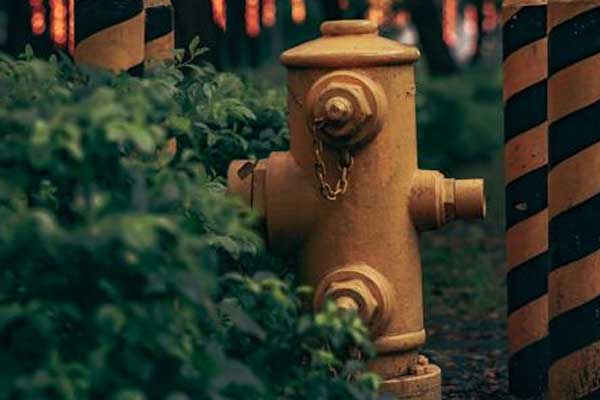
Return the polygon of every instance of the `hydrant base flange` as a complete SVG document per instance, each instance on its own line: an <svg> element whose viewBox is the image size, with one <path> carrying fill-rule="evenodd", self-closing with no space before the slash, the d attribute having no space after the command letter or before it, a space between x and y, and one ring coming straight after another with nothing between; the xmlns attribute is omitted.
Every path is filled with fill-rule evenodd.
<svg viewBox="0 0 600 400"><path fill-rule="evenodd" d="M382 382L379 389L381 394L391 395L393 399L400 400L442 400L442 382L441 369L436 365L432 364L428 364L421 373L417 375L411 374L392 379L386 380Z"/></svg>

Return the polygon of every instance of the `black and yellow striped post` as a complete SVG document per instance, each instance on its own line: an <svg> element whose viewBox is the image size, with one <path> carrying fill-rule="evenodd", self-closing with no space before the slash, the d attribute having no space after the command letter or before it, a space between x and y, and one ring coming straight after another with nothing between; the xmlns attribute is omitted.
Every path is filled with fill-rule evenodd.
<svg viewBox="0 0 600 400"><path fill-rule="evenodd" d="M512 394L519 396L534 396L545 392L547 387L547 364L549 347L548 332L547 274L548 270L547 163L548 158L547 137L547 63L546 2L538 0L505 0L503 6L504 62L505 156L507 251L508 336L510 353L509 366L510 389Z"/></svg>
<svg viewBox="0 0 600 400"><path fill-rule="evenodd" d="M174 10L170 0L144 0L146 13L145 52L145 57L146 61L153 60L170 60L174 58L175 39L174 22Z"/></svg>
<svg viewBox="0 0 600 400"><path fill-rule="evenodd" d="M137 75L141 74L143 70L145 20L143 0L76 0L74 6L75 10L75 47L74 58L76 63L85 64L108 69L116 72L127 71Z"/></svg>
<svg viewBox="0 0 600 400"><path fill-rule="evenodd" d="M549 379L550 400L577 399L600 399L600 0L550 0L548 6L548 68L549 163L550 167L548 180L550 261L549 285L550 341L551 353Z"/></svg>
<svg viewBox="0 0 600 400"><path fill-rule="evenodd" d="M145 39L145 62L174 60L175 36L174 10L170 0L144 0L144 5L146 18ZM170 138L164 151L173 156L177 153L177 142L176 138Z"/></svg>

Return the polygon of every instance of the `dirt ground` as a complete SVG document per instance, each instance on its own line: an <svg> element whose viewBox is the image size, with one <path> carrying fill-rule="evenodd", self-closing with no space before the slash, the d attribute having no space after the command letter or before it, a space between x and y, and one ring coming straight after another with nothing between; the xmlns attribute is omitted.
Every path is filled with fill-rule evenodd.
<svg viewBox="0 0 600 400"><path fill-rule="evenodd" d="M432 318L428 324L429 340L425 354L443 370L443 399L492 400L511 399L508 392L507 354L505 335L505 322L502 315L492 315L487 318L465 316L459 317L453 316Z"/></svg>

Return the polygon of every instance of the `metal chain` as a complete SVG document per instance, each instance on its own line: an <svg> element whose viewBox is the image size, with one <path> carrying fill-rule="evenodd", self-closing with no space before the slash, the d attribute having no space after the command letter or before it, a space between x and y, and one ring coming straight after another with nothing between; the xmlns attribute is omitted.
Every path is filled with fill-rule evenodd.
<svg viewBox="0 0 600 400"><path fill-rule="evenodd" d="M313 137L313 148L315 159L315 173L319 181L321 195L326 199L330 201L335 201L347 191L349 182L348 175L353 165L354 160L353 157L347 149L339 151L338 158L338 169L341 173L340 177L333 186L327 182L327 171L325 163L322 156L324 149L323 142L318 136L318 131L323 124L323 120L315 120L312 131Z"/></svg>

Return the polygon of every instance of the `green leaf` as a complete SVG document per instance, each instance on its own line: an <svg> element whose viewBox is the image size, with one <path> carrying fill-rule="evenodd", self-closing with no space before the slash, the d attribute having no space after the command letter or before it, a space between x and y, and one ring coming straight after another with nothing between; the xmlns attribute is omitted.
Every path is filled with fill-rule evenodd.
<svg viewBox="0 0 600 400"><path fill-rule="evenodd" d="M232 299L225 299L220 303L219 308L224 314L228 316L237 328L244 332L256 337L261 340L266 340L266 332L251 318L242 310L236 300Z"/></svg>

